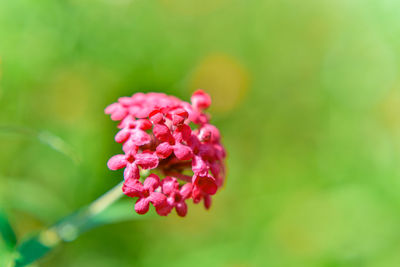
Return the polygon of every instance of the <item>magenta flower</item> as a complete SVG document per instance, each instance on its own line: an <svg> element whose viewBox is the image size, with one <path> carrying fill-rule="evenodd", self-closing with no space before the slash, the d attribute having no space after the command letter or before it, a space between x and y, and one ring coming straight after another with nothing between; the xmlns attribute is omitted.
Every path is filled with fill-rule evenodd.
<svg viewBox="0 0 400 267"><path fill-rule="evenodd" d="M143 184L139 181L135 179L130 179L126 180L124 184L122 189L125 195L132 197L138 197L135 206L135 211L139 214L144 214L148 212L150 202L154 205L158 214L164 216L169 213L171 208L168 205L166 196L164 194L155 191L160 185L160 180L158 176L154 174L150 174L145 180Z"/></svg>
<svg viewBox="0 0 400 267"><path fill-rule="evenodd" d="M145 131L152 128L152 123L148 120L144 119L140 119L136 120L131 115L127 115L120 124L118 128L123 128L115 135L115 141L119 143L123 143L123 150L125 153L129 153L137 148L137 147L142 146L151 142L151 136Z"/></svg>
<svg viewBox="0 0 400 267"><path fill-rule="evenodd" d="M179 188L179 183L176 178L171 177L167 177L162 180L162 191L167 197L167 202L169 206L175 208L178 215L182 217L186 216L187 210L187 205L185 200L191 197L193 187L191 183L187 183Z"/></svg>
<svg viewBox="0 0 400 267"><path fill-rule="evenodd" d="M113 156L108 162L108 166L111 170L124 169L124 177L125 181L123 191L128 196L138 198L134 209L140 214L145 214L148 210L151 202L159 215L168 215L174 208L179 216L185 216L187 212L186 200L191 199L196 203L203 201L206 208L211 206L211 198L223 185L225 178L225 162L226 152L221 143L221 136L219 131L215 126L210 124L210 116L203 111L211 105L211 97L202 90L198 90L191 96L191 103L161 93L135 94L131 97L120 97L117 103L112 104L106 108L105 112L111 115L112 120L120 121L118 126L120 130L115 137L115 141L122 144L123 154ZM140 177L140 169L155 169L166 176L161 181L157 175L152 174L142 183ZM190 125L196 125L193 130Z"/></svg>
<svg viewBox="0 0 400 267"><path fill-rule="evenodd" d="M111 115L111 119L117 121L124 119L129 113L128 107L130 106L125 103L124 105L124 99L126 98L120 98L118 103L114 103L110 105L105 109L105 113Z"/></svg>
<svg viewBox="0 0 400 267"><path fill-rule="evenodd" d="M124 173L124 180L133 179L138 179L140 178L138 165L139 166L144 169L155 169L158 165L158 159L156 155L150 152L146 151L140 154L125 154L119 154L114 156L109 160L107 164L110 170L116 170L125 168Z"/></svg>

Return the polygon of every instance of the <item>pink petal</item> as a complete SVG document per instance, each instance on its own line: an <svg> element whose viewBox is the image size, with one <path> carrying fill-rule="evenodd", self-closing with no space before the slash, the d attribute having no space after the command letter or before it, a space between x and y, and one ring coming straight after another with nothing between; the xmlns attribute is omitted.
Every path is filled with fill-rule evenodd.
<svg viewBox="0 0 400 267"><path fill-rule="evenodd" d="M130 106L128 110L129 110L129 113L135 117L138 117L137 114L140 113L140 109L143 107L136 105L132 105L134 106Z"/></svg>
<svg viewBox="0 0 400 267"><path fill-rule="evenodd" d="M214 144L214 153L216 157L216 158L220 160L225 158L226 156L226 152L224 148L221 144Z"/></svg>
<svg viewBox="0 0 400 267"><path fill-rule="evenodd" d="M151 138L145 131L138 129L136 129L132 131L131 135L131 139L133 143L137 146L141 146L150 143L151 139Z"/></svg>
<svg viewBox="0 0 400 267"><path fill-rule="evenodd" d="M168 117L171 121L172 120L173 125L181 125L188 117L188 112L185 110L181 108L179 108L173 111L169 114L168 113Z"/></svg>
<svg viewBox="0 0 400 267"><path fill-rule="evenodd" d="M166 142L159 144L156 149L156 152L158 156L162 159L164 159L168 157L172 152L173 151L173 147L167 142Z"/></svg>
<svg viewBox="0 0 400 267"><path fill-rule="evenodd" d="M190 197L192 193L193 185L190 183L186 183L188 184L183 185L180 190L180 193L183 199L186 199Z"/></svg>
<svg viewBox="0 0 400 267"><path fill-rule="evenodd" d="M211 131L206 130L208 129L203 129L203 127L200 131L199 136L198 136L201 141L203 142L207 142L211 140L212 135Z"/></svg>
<svg viewBox="0 0 400 267"><path fill-rule="evenodd" d="M197 111L199 110L193 110L193 109L189 111L189 120L196 124L200 124L199 119L201 112Z"/></svg>
<svg viewBox="0 0 400 267"><path fill-rule="evenodd" d="M182 217L186 216L187 212L187 204L183 201L178 203L177 203L175 207L178 215Z"/></svg>
<svg viewBox="0 0 400 267"><path fill-rule="evenodd" d="M215 194L218 188L216 184L216 182L214 178L210 176L200 176L194 175L193 178L193 184L197 187L203 192L207 194L211 195Z"/></svg>
<svg viewBox="0 0 400 267"><path fill-rule="evenodd" d="M126 116L120 123L119 122L118 128L122 129L123 128L131 128L135 125L136 121L135 117L131 115Z"/></svg>
<svg viewBox="0 0 400 267"><path fill-rule="evenodd" d="M205 176L208 174L208 167L206 162L200 157L196 155L193 156L192 165L192 170L196 175Z"/></svg>
<svg viewBox="0 0 400 267"><path fill-rule="evenodd" d="M199 152L198 154L202 156L202 157L206 159L213 160L215 159L215 152L212 144L208 143L203 143L199 148Z"/></svg>
<svg viewBox="0 0 400 267"><path fill-rule="evenodd" d="M187 111L185 109L181 108L178 108L176 109L171 112L173 116L174 115L176 115L186 118L184 119L188 118L188 114L189 115Z"/></svg>
<svg viewBox="0 0 400 267"><path fill-rule="evenodd" d="M176 206L175 205L175 198L171 196L169 197L167 197L167 201L168 205L170 205L172 207Z"/></svg>
<svg viewBox="0 0 400 267"><path fill-rule="evenodd" d="M192 198L194 203L199 203L201 200L203 196L202 192L201 191L198 187L193 187L192 194Z"/></svg>
<svg viewBox="0 0 400 267"><path fill-rule="evenodd" d="M119 105L118 103L113 103L111 104L105 108L105 114L111 114L116 110Z"/></svg>
<svg viewBox="0 0 400 267"><path fill-rule="evenodd" d="M217 161L218 162L213 162L211 166L211 172L212 174L215 178L224 179L225 172L223 164L223 162Z"/></svg>
<svg viewBox="0 0 400 267"><path fill-rule="evenodd" d="M199 115L194 122L194 123L199 124L201 125L206 124L208 123L210 118L205 114L199 114Z"/></svg>
<svg viewBox="0 0 400 267"><path fill-rule="evenodd" d="M140 154L137 154L135 157L135 163L144 169L153 169L157 167L159 162L158 158L154 153L150 153L144 152Z"/></svg>
<svg viewBox="0 0 400 267"><path fill-rule="evenodd" d="M173 115L172 117L172 121L173 125L180 125L184 123L185 119L184 117L176 115Z"/></svg>
<svg viewBox="0 0 400 267"><path fill-rule="evenodd" d="M156 208L156 212L161 216L167 216L171 211L173 207L173 206L168 205L168 203L165 204L160 206L157 206Z"/></svg>
<svg viewBox="0 0 400 267"><path fill-rule="evenodd" d="M155 124L160 124L164 122L164 117L163 113L160 110L156 109L158 110L153 110L149 115L150 121Z"/></svg>
<svg viewBox="0 0 400 267"><path fill-rule="evenodd" d="M132 98L130 97L120 97L118 100L119 103L125 106L129 106L133 104L134 102Z"/></svg>
<svg viewBox="0 0 400 267"><path fill-rule="evenodd" d="M111 119L115 121L121 120L125 118L128 114L128 110L120 105L118 104L115 109L111 114Z"/></svg>
<svg viewBox="0 0 400 267"><path fill-rule="evenodd" d="M192 105L196 108L199 109L205 109L209 107L211 103L211 99L209 95L202 90L198 90L194 92L191 98Z"/></svg>
<svg viewBox="0 0 400 267"><path fill-rule="evenodd" d="M138 168L136 164L132 164L128 163L124 171L124 178L125 180L132 179L139 179L140 177L139 169Z"/></svg>
<svg viewBox="0 0 400 267"><path fill-rule="evenodd" d="M220 177L216 178L216 183L218 187L222 187L224 183L225 177L221 176L223 177L219 176Z"/></svg>
<svg viewBox="0 0 400 267"><path fill-rule="evenodd" d="M149 191L152 192L157 188L160 186L160 180L158 176L154 174L151 174L145 179L144 184L144 188Z"/></svg>
<svg viewBox="0 0 400 267"><path fill-rule="evenodd" d="M164 142L167 142L171 140L172 138L172 136L170 130L166 125L162 124L155 124L153 128L153 132L155 137L160 140Z"/></svg>
<svg viewBox="0 0 400 267"><path fill-rule="evenodd" d="M136 93L132 95L132 99L136 102L141 102L145 101L148 96L148 93L147 95L144 93L138 92L140 93Z"/></svg>
<svg viewBox="0 0 400 267"><path fill-rule="evenodd" d="M137 127L142 130L148 130L152 128L153 124L147 119L139 119L141 120L137 120Z"/></svg>
<svg viewBox="0 0 400 267"><path fill-rule="evenodd" d="M174 192L178 190L179 188L179 182L175 178L168 176L162 180L162 192L165 194L169 195Z"/></svg>
<svg viewBox="0 0 400 267"><path fill-rule="evenodd" d="M174 153L178 159L183 160L189 160L192 158L193 154L191 149L190 147L177 143L174 147Z"/></svg>
<svg viewBox="0 0 400 267"><path fill-rule="evenodd" d="M123 145L123 151L127 154L135 155L138 150L138 147L132 139L133 138L129 138Z"/></svg>
<svg viewBox="0 0 400 267"><path fill-rule="evenodd" d="M115 137L115 141L118 143L122 143L126 141L129 138L130 134L130 130L125 128L125 129L120 130L116 135Z"/></svg>
<svg viewBox="0 0 400 267"><path fill-rule="evenodd" d="M168 215L171 211L173 207L173 206L168 204L167 199L162 193L156 192L152 192L154 193L151 193L149 198L151 202L155 207L156 211L159 215L164 216Z"/></svg>
<svg viewBox="0 0 400 267"><path fill-rule="evenodd" d="M142 119L147 118L151 110L150 107L145 106L141 106L136 112L136 114L137 118Z"/></svg>
<svg viewBox="0 0 400 267"><path fill-rule="evenodd" d="M197 155L197 150L198 152L200 145L201 147L201 143L197 136L193 134L189 139L187 143L191 147L195 154L196 153Z"/></svg>
<svg viewBox="0 0 400 267"><path fill-rule="evenodd" d="M220 134L218 129L214 126L210 124L205 124L201 129L199 135L199 137L201 141L205 141L218 142L220 139Z"/></svg>
<svg viewBox="0 0 400 267"><path fill-rule="evenodd" d="M124 194L130 197L143 197L144 190L143 186L139 180L135 179L129 179L125 181L123 185L122 190Z"/></svg>
<svg viewBox="0 0 400 267"><path fill-rule="evenodd" d="M136 203L135 206L135 211L139 214L144 214L148 212L149 208L149 203L150 201L146 198L139 198Z"/></svg>
<svg viewBox="0 0 400 267"><path fill-rule="evenodd" d="M211 172L213 175L215 177L219 175L221 171L221 166L220 162L213 162L210 164L210 168Z"/></svg>
<svg viewBox="0 0 400 267"><path fill-rule="evenodd" d="M175 130L173 134L173 138L174 138L176 142L181 142L183 141L188 142L191 136L192 131L189 125L184 124L179 126L178 126L176 130Z"/></svg>
<svg viewBox="0 0 400 267"><path fill-rule="evenodd" d="M153 205L157 208L157 207L161 207L167 205L167 199L165 195L161 193L157 192L152 192L148 198Z"/></svg>
<svg viewBox="0 0 400 267"><path fill-rule="evenodd" d="M206 209L209 209L211 207L212 201L211 196L209 195L205 195L204 198L204 205Z"/></svg>
<svg viewBox="0 0 400 267"><path fill-rule="evenodd" d="M127 164L126 156L122 154L119 154L112 157L108 160L107 165L110 170L116 170L124 168Z"/></svg>

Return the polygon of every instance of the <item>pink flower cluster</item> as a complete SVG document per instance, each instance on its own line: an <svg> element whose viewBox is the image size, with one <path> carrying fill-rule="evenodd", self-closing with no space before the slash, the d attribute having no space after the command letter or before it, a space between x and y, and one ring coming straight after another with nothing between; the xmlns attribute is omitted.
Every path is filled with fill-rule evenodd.
<svg viewBox="0 0 400 267"><path fill-rule="evenodd" d="M225 169L224 160L226 156L224 148L220 142L220 134L217 128L209 123L210 117L203 111L211 105L211 97L202 90L198 90L192 95L190 104L175 97L160 93L137 93L130 97L122 97L105 109L105 113L111 115L111 120L120 121L118 126L119 130L115 137L115 141L122 144L122 149L124 153L113 156L107 163L110 170L124 169L124 184L122 189L125 195L138 198L134 208L138 214L145 214L149 209L150 202L155 208L157 213L164 216L168 215L174 207L179 216L185 216L187 212L186 200L192 199L195 204L203 200L206 208L211 206L211 198L223 184L225 177ZM154 171L143 182L140 178L140 169Z"/></svg>

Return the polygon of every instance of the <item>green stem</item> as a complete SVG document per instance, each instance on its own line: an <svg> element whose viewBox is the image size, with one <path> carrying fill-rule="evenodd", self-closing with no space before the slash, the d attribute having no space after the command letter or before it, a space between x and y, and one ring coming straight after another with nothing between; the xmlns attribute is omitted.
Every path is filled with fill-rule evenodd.
<svg viewBox="0 0 400 267"><path fill-rule="evenodd" d="M20 267L25 266L41 258L62 242L70 242L76 239L80 234L104 223L99 217L107 208L121 198L123 195L122 189L123 181L111 189L96 200L87 206L82 208L76 212L64 218L52 226L40 232L36 235L28 239L18 246L19 257L15 260L15 267ZM148 175L148 171L142 171L140 176L145 177Z"/></svg>
<svg viewBox="0 0 400 267"><path fill-rule="evenodd" d="M96 226L96 224L93 219L112 204L121 198L123 194L122 189L123 182L121 182L100 197L89 205L83 208L77 212L67 217L56 224L52 227L46 230L41 234L43 239L51 243L57 241L57 243L61 241L70 242L74 240L82 233Z"/></svg>

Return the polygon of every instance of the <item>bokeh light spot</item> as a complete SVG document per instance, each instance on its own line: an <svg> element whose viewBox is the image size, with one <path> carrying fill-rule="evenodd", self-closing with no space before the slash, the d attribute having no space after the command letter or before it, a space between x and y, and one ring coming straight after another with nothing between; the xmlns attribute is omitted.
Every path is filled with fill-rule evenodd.
<svg viewBox="0 0 400 267"><path fill-rule="evenodd" d="M392 90L391 90L378 106L378 111L380 119L384 126L388 130L396 135L400 134L400 92L398 86Z"/></svg>
<svg viewBox="0 0 400 267"><path fill-rule="evenodd" d="M249 76L248 72L239 61L231 56L220 54L214 54L206 57L201 61L195 69L191 77L189 88L193 91L200 88L206 90L211 95L213 102L212 107L212 111L221 112L227 112L232 110L240 104L249 89Z"/></svg>
<svg viewBox="0 0 400 267"><path fill-rule="evenodd" d="M89 100L90 82L76 71L67 70L65 71L60 71L55 77L50 84L50 88L48 98L48 103L50 112L60 119L67 122L74 123L85 115L86 108Z"/></svg>
<svg viewBox="0 0 400 267"><path fill-rule="evenodd" d="M48 247L50 247L54 246L60 242L60 239L56 231L52 229L50 229L40 234L39 239L40 242L44 245Z"/></svg>

